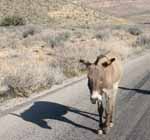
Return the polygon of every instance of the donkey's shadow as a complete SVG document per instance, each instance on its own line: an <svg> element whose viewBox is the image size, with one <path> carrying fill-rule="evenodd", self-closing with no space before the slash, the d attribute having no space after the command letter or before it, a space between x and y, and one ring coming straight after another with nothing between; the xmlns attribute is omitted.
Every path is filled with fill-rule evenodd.
<svg viewBox="0 0 150 140"><path fill-rule="evenodd" d="M67 114L69 112L84 116L85 117L93 120L98 121L98 120L94 118L99 115L91 113L88 112L82 111L81 111L77 109L71 107L65 106L61 104L56 103L52 102L40 101L39 102L35 102L30 108L26 110L22 113L20 115L14 114L13 113L11 114L21 118L26 121L31 122L43 128L50 129L52 129L52 126L49 126L45 120L45 119L49 119L56 120L71 124L77 127L92 131L93 132L97 131L93 129L82 125L75 122L71 120L66 117L65 118L65 114Z"/></svg>

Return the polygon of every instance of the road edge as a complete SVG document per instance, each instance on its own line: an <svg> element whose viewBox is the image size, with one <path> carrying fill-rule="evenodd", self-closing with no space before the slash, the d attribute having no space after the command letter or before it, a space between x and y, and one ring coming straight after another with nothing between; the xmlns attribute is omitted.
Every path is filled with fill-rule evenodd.
<svg viewBox="0 0 150 140"><path fill-rule="evenodd" d="M30 97L26 98L20 103L16 105L15 105L12 107L5 110L0 110L0 118L4 116L10 114L8 113L13 112L26 105L28 105L41 98L43 98L48 95L51 94L57 93L59 91L63 89L73 85L77 83L86 79L86 75L84 73L84 75L77 77L72 78L65 81L62 84L58 85L54 85L52 88L45 90L42 91L37 93L38 92L33 93ZM128 65L128 64L133 62L138 59L140 59L145 56L149 53L150 53L149 51L147 52L145 52L140 55L140 56L138 55L127 59L124 63L124 65Z"/></svg>

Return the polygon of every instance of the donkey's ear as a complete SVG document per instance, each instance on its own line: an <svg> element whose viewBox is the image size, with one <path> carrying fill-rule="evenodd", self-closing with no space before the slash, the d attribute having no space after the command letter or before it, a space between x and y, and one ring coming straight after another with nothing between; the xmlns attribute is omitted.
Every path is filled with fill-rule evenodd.
<svg viewBox="0 0 150 140"><path fill-rule="evenodd" d="M117 59L115 58L111 58L110 61L111 63L115 61Z"/></svg>
<svg viewBox="0 0 150 140"><path fill-rule="evenodd" d="M99 60L105 57L107 58L107 54L111 53L109 52L111 51L109 51L105 52L105 53L98 56L94 63L96 65L98 65Z"/></svg>
<svg viewBox="0 0 150 140"><path fill-rule="evenodd" d="M99 55L95 61L94 64L97 65L98 65L99 60L104 57L106 56L103 55Z"/></svg>
<svg viewBox="0 0 150 140"><path fill-rule="evenodd" d="M83 64L87 67L91 65L92 64L88 61L87 61L80 59L79 62Z"/></svg>
<svg viewBox="0 0 150 140"><path fill-rule="evenodd" d="M114 58L113 58L109 59L109 60L102 63L102 66L105 67L106 67L112 64L116 59Z"/></svg>

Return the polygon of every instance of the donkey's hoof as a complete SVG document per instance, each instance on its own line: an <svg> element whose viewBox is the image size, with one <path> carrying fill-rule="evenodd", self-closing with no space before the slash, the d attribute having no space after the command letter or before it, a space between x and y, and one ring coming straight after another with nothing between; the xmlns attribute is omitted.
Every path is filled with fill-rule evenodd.
<svg viewBox="0 0 150 140"><path fill-rule="evenodd" d="M98 129L97 133L98 135L102 135L103 134L103 130L99 129Z"/></svg>
<svg viewBox="0 0 150 140"><path fill-rule="evenodd" d="M114 125L114 123L110 123L110 127L111 129Z"/></svg>
<svg viewBox="0 0 150 140"><path fill-rule="evenodd" d="M103 134L105 134L109 133L110 129L109 127L105 127L104 129L103 127Z"/></svg>

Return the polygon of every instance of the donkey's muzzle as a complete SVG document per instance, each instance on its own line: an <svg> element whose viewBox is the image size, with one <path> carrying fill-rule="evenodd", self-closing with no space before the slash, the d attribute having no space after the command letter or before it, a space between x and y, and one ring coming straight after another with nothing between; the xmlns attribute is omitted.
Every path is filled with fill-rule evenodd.
<svg viewBox="0 0 150 140"><path fill-rule="evenodd" d="M94 98L93 100L92 98L90 99L92 104L96 104L96 101L99 99Z"/></svg>

